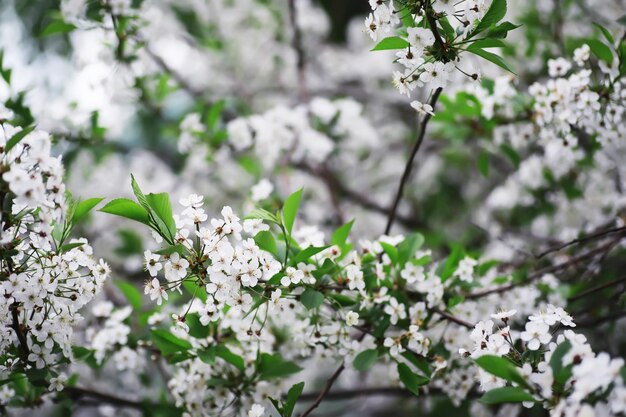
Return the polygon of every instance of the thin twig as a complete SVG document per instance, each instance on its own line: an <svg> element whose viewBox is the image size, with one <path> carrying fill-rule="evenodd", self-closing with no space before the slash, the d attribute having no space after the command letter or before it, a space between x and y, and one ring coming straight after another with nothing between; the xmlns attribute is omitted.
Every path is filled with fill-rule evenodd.
<svg viewBox="0 0 626 417"><path fill-rule="evenodd" d="M76 387L65 387L63 391L74 400L86 400L93 399L103 403L111 404L120 407L132 408L142 410L147 407L157 407L157 404L146 404L143 402L135 401L96 391L84 388Z"/></svg>
<svg viewBox="0 0 626 417"><path fill-rule="evenodd" d="M340 365L335 371L327 380L324 387L316 397L314 402L299 416L301 417L305 417L311 414L321 403L329 392L335 382L341 374L345 369L345 362L342 361ZM363 339L367 333L363 332L357 339L360 343Z"/></svg>
<svg viewBox="0 0 626 417"><path fill-rule="evenodd" d="M406 165L395 197L392 205L388 214L388 219L384 234L388 235L392 227L395 220L398 207L403 195L404 188L410 176L412 169L414 160L421 146L424 139L427 125L431 118L431 114L426 114L423 119L420 128L419 134ZM430 106L434 109L438 99L442 91L442 87L438 87L435 91L430 101Z"/></svg>
<svg viewBox="0 0 626 417"><path fill-rule="evenodd" d="M465 327L469 329L474 329L475 325L471 323L454 316L446 312L436 308L433 311L447 320L453 322L457 324Z"/></svg>
<svg viewBox="0 0 626 417"><path fill-rule="evenodd" d="M582 243L601 238L608 235L616 233L626 232L626 227L618 227L596 232L573 240L550 248L541 253L535 256L538 260L553 252L557 252L570 246Z"/></svg>
<svg viewBox="0 0 626 417"><path fill-rule="evenodd" d="M529 276L528 279L523 282L516 282L491 289L465 295L465 299L477 299L492 294L505 292L511 289L522 285L526 285L540 278L544 275L568 268L580 262L604 253L608 250L610 251L621 238L621 236L603 245L572 258L567 261L554 265L548 266L538 270Z"/></svg>
<svg viewBox="0 0 626 417"><path fill-rule="evenodd" d="M626 277L619 278L596 286L588 289L580 293L568 298L567 302L573 302L585 297L589 295L602 290L621 283L626 282Z"/></svg>
<svg viewBox="0 0 626 417"><path fill-rule="evenodd" d="M293 33L292 42L292 47L296 54L296 66L298 81L299 100L302 102L306 102L308 97L306 82L306 57L302 42L302 35L297 19L297 13L296 0L288 0L289 18Z"/></svg>

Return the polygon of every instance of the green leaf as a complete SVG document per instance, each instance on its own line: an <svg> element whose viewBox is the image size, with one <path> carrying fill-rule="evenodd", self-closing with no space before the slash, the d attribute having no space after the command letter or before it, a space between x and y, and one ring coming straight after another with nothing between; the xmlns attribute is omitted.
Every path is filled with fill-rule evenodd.
<svg viewBox="0 0 626 417"><path fill-rule="evenodd" d="M617 23L619 23L623 26L626 26L626 14L617 19Z"/></svg>
<svg viewBox="0 0 626 417"><path fill-rule="evenodd" d="M393 264L396 264L398 260L398 251L396 247L392 245L385 242L380 242L381 246L386 254L388 255L390 259Z"/></svg>
<svg viewBox="0 0 626 417"><path fill-rule="evenodd" d="M390 50L395 50L407 48L409 45L408 41L399 37L388 37L381 40L375 47L371 49L371 51Z"/></svg>
<svg viewBox="0 0 626 417"><path fill-rule="evenodd" d="M71 223L75 224L81 220L96 206L104 199L102 198L92 198L82 201L76 205L72 218Z"/></svg>
<svg viewBox="0 0 626 417"><path fill-rule="evenodd" d="M516 74L501 57L478 47L474 47L472 45L466 49L467 51L479 56L485 59L514 74Z"/></svg>
<svg viewBox="0 0 626 417"><path fill-rule="evenodd" d="M255 235L254 240L259 248L272 254L276 255L277 251L276 242L274 236L268 231L261 231Z"/></svg>
<svg viewBox="0 0 626 417"><path fill-rule="evenodd" d="M123 281L118 281L117 284L118 287L134 310L140 310L142 302L142 296L138 289L130 283Z"/></svg>
<svg viewBox="0 0 626 417"><path fill-rule="evenodd" d="M171 241L173 241L176 234L176 226L173 217L172 207L168 193L159 193L157 194L147 194L145 197L149 206L153 211L156 216L154 220L164 236L169 236Z"/></svg>
<svg viewBox="0 0 626 417"><path fill-rule="evenodd" d="M557 346L551 357L549 364L552 369L555 382L559 385L563 385L571 375L571 368L563 367L563 358L570 350L572 346L570 341L567 340Z"/></svg>
<svg viewBox="0 0 626 417"><path fill-rule="evenodd" d="M293 193L286 199L282 209L282 213L283 221L285 227L289 235L291 235L292 230L297 214L303 190L299 188L299 190Z"/></svg>
<svg viewBox="0 0 626 417"><path fill-rule="evenodd" d="M85 242L75 242L73 243L69 243L62 246L61 245L60 252L66 252L78 247L85 245Z"/></svg>
<svg viewBox="0 0 626 417"><path fill-rule="evenodd" d="M65 22L62 20L54 20L44 29L40 35L41 37L45 37L57 34L62 34L72 32L77 27L70 23Z"/></svg>
<svg viewBox="0 0 626 417"><path fill-rule="evenodd" d="M491 28L488 32L486 36L489 38L506 38L509 32L520 27L522 25L516 25L512 23L507 21L502 23L499 25Z"/></svg>
<svg viewBox="0 0 626 417"><path fill-rule="evenodd" d="M203 325L200 321L199 313L190 313L186 315L185 323L189 326L189 335L195 338L200 339L206 339L209 335L210 330L209 326Z"/></svg>
<svg viewBox="0 0 626 417"><path fill-rule="evenodd" d="M405 238L398 246L398 263L400 267L401 267L412 258L413 258L418 249L423 245L424 241L424 237L419 233L412 233Z"/></svg>
<svg viewBox="0 0 626 417"><path fill-rule="evenodd" d="M112 200L101 209L99 211L123 217L137 221L146 225L150 225L150 221L148 213L143 207L130 199L122 198Z"/></svg>
<svg viewBox="0 0 626 417"><path fill-rule="evenodd" d="M18 132L13 135L6 143L4 149L4 153L7 153L21 141L21 140L35 129L35 126L31 126L24 128Z"/></svg>
<svg viewBox="0 0 626 417"><path fill-rule="evenodd" d="M511 361L504 357L492 355L485 355L476 359L475 363L483 369L491 374L510 382L515 382L521 385L527 386L526 380L522 377L517 368Z"/></svg>
<svg viewBox="0 0 626 417"><path fill-rule="evenodd" d="M203 362L212 365L215 361L216 354L216 350L214 346L213 346L203 350L199 350L196 354L199 359Z"/></svg>
<svg viewBox="0 0 626 417"><path fill-rule="evenodd" d="M492 4L476 27L468 36L468 38L472 37L477 34L494 26L506 15L507 9L507 5L506 0L493 0Z"/></svg>
<svg viewBox="0 0 626 417"><path fill-rule="evenodd" d="M484 177L488 177L489 175L489 155L487 152L483 152L479 155L478 160L478 165L479 171Z"/></svg>
<svg viewBox="0 0 626 417"><path fill-rule="evenodd" d="M612 35L609 31L609 30L599 24L594 22L593 25L597 27L603 34L603 35L610 45L614 45L615 43L614 37Z"/></svg>
<svg viewBox="0 0 626 417"><path fill-rule="evenodd" d="M378 351L375 349L369 349L359 353L353 360L353 365L355 369L362 372L367 370L371 368L376 362L378 358Z"/></svg>
<svg viewBox="0 0 626 417"><path fill-rule="evenodd" d="M282 417L291 417L297 401L302 393L305 383L301 381L300 383L294 384L289 390L287 394L287 400L284 405Z"/></svg>
<svg viewBox="0 0 626 417"><path fill-rule="evenodd" d="M301 262L306 262L310 258L328 248L330 246L325 246L319 247L309 246L296 254L291 261L294 266Z"/></svg>
<svg viewBox="0 0 626 417"><path fill-rule="evenodd" d="M181 339L169 332L165 330L160 329L156 329L151 331L152 340L162 353L167 356L178 352L184 352L192 348L191 343L185 340Z"/></svg>
<svg viewBox="0 0 626 417"><path fill-rule="evenodd" d="M322 304L324 300L324 296L322 293L311 288L307 288L300 296L300 300L305 307L310 310L317 308Z"/></svg>
<svg viewBox="0 0 626 417"><path fill-rule="evenodd" d="M273 223L280 225L280 222L276 216L270 212L262 208L257 208L248 214L244 219L258 219Z"/></svg>
<svg viewBox="0 0 626 417"><path fill-rule="evenodd" d="M521 158L516 150L511 147L511 146L507 144L503 144L499 147L504 153L511 161L516 168L518 168L520 164L521 160Z"/></svg>
<svg viewBox="0 0 626 417"><path fill-rule="evenodd" d="M613 54L611 50L607 45L600 41L595 39L590 39L586 41L589 46L591 50L596 56L599 59L606 62L607 64L611 65L613 60Z"/></svg>
<svg viewBox="0 0 626 417"><path fill-rule="evenodd" d="M510 387L505 387L497 388L487 392L481 397L479 401L485 404L517 403L522 402L535 402L534 397L523 389L518 387Z"/></svg>
<svg viewBox="0 0 626 417"><path fill-rule="evenodd" d="M418 397L419 393L419 387L429 383L430 379L426 377L421 375L415 374L407 364L403 363L398 363L397 367L400 379L408 390Z"/></svg>
<svg viewBox="0 0 626 417"><path fill-rule="evenodd" d="M137 255L142 255L144 251L143 248L143 242L141 237L138 233L133 230L129 229L118 229L117 233L121 241L121 245L114 249L115 253L122 256Z"/></svg>
<svg viewBox="0 0 626 417"><path fill-rule="evenodd" d="M354 219L341 226L332 233L331 240L331 244L341 247L345 244L348 238L354 223Z"/></svg>
<svg viewBox="0 0 626 417"><path fill-rule="evenodd" d="M484 39L480 39L473 42L470 47L473 48L479 48L483 49L488 48L494 48L496 47L501 48L506 47L505 43L499 39L495 38L486 38Z"/></svg>
<svg viewBox="0 0 626 417"><path fill-rule="evenodd" d="M262 353L257 368L261 379L266 380L283 377L300 372L303 368L292 362L284 360L279 354L271 355L266 353Z"/></svg>
<svg viewBox="0 0 626 417"><path fill-rule="evenodd" d="M461 245L457 244L453 244L451 253L447 258L443 269L439 275L442 281L446 281L455 271L460 261L464 254L464 251Z"/></svg>
<svg viewBox="0 0 626 417"><path fill-rule="evenodd" d="M216 355L237 368L242 371L246 370L245 369L245 364L244 359L240 356L230 351L226 346L222 345L218 345L216 348Z"/></svg>

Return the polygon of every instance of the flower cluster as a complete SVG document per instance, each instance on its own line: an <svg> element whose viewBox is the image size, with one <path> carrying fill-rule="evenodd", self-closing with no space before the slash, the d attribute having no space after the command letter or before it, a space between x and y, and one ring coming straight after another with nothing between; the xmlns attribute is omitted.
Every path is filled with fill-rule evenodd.
<svg viewBox="0 0 626 417"><path fill-rule="evenodd" d="M303 161L318 165L326 161L333 152L352 150L362 147L370 147L378 143L378 137L372 125L362 114L362 105L351 99L330 100L320 97L312 99L307 105L300 105L290 108L279 106L259 115L235 119L227 124L229 143L238 153L252 148L254 153L266 168L273 166L281 157L286 156L295 163Z"/></svg>
<svg viewBox="0 0 626 417"><path fill-rule="evenodd" d="M0 326L0 341L1 371L3 375L13 370L50 367L60 361L61 357L72 358L73 326L82 319L78 311L98 293L109 273L109 267L104 262L93 257L92 249L84 238L67 240L76 208L73 202L71 211L66 207L61 158L52 157L50 153L51 142L47 132L30 129L19 129L4 123L0 137L0 200L2 207L0 222L1 237L0 242L0 311L2 315Z"/></svg>
<svg viewBox="0 0 626 417"><path fill-rule="evenodd" d="M437 26L437 19L444 21L450 31L456 33L453 40L463 40L474 32L477 24L489 8L489 2L472 0L456 2L442 0L420 3L413 6L404 6L399 10L395 10L393 1L369 0L372 12L365 20L365 30L374 41L391 34L401 21L398 15L404 15L410 22L406 28L406 32L399 39L407 45L396 52L397 62L403 66L403 71L393 71L393 83L400 93L410 97L412 91L419 87L427 86L431 91L446 87L453 76L453 73L460 61L459 54L447 43L451 40ZM415 101L411 105L422 114L432 113L432 106ZM475 81L479 79L479 73L475 70L468 72L458 70ZM456 23L456 28L450 25Z"/></svg>
<svg viewBox="0 0 626 417"><path fill-rule="evenodd" d="M524 405L532 406L536 402L542 402L549 411L551 416L560 417L591 415L608 412L612 415L622 413L626 408L624 381L621 375L625 362L622 358L611 359L608 353L594 353L585 336L568 329L557 334L561 326L576 327L572 317L561 308L548 305L547 309L528 317L524 331L516 332L508 325L509 319L516 312L510 311L492 315L493 319L505 325L494 330L494 320L478 322L471 335L475 345L470 353L462 349L459 353L476 358L489 355L511 359L507 366L515 367L511 377L507 377L491 365L479 361L478 376L482 390L487 391L503 387L511 382L521 390L528 392Z"/></svg>

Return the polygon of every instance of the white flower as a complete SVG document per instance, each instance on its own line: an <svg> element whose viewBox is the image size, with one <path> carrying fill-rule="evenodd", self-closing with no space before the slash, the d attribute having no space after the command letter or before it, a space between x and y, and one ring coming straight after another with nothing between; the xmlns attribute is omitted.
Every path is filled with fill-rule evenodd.
<svg viewBox="0 0 626 417"><path fill-rule="evenodd" d="M434 115L433 108L430 104L424 103L422 103L418 101L412 101L410 104L412 108L416 110L420 115L424 115L428 114L430 115Z"/></svg>
<svg viewBox="0 0 626 417"><path fill-rule="evenodd" d="M372 12L365 18L365 29L366 33L370 36L373 41L377 41L381 27L381 24Z"/></svg>
<svg viewBox="0 0 626 417"><path fill-rule="evenodd" d="M274 187L270 181L266 179L261 179L258 183L251 188L252 196L252 200L256 202L263 200L269 197L272 192Z"/></svg>
<svg viewBox="0 0 626 417"><path fill-rule="evenodd" d="M399 319L405 319L407 315L406 310L404 304L399 303L395 297L391 297L387 306L385 306L384 311L386 314L390 316L390 323L396 325Z"/></svg>
<svg viewBox="0 0 626 417"><path fill-rule="evenodd" d="M389 352L392 357L394 357L403 352L406 350L401 344L402 340L400 337L394 338L390 337L386 337L384 340L383 345L388 348L389 348Z"/></svg>
<svg viewBox="0 0 626 417"><path fill-rule="evenodd" d="M527 345L530 350L537 350L540 348L541 344L545 344L549 343L552 337L549 331L549 326L545 323L541 321L531 321L526 323L525 331L521 332L520 337L523 341L527 342Z"/></svg>
<svg viewBox="0 0 626 417"><path fill-rule="evenodd" d="M346 318L346 324L349 326L354 326L358 324L359 316L359 314L353 311L351 311L347 313Z"/></svg>
<svg viewBox="0 0 626 417"><path fill-rule="evenodd" d="M454 276L458 277L462 281L469 282L473 281L474 268L478 263L476 260L470 257L466 256L460 261L458 266L455 272L454 271Z"/></svg>
<svg viewBox="0 0 626 417"><path fill-rule="evenodd" d="M160 270L162 269L162 265L159 261L159 255L153 254L148 250L144 251L145 266L147 270L152 277L155 277Z"/></svg>
<svg viewBox="0 0 626 417"><path fill-rule="evenodd" d="M50 380L49 390L52 391L62 391L64 388L67 381L67 377L63 372L56 377L52 377Z"/></svg>
<svg viewBox="0 0 626 417"><path fill-rule="evenodd" d="M449 79L451 71L455 68L452 62L445 63L438 61L433 63L426 63L423 67L423 71L420 75L419 80L429 85L429 87L433 89L442 88L446 86Z"/></svg>
<svg viewBox="0 0 626 417"><path fill-rule="evenodd" d="M571 63L563 58L558 58L556 59L549 59L548 62L549 75L552 77L565 76L571 68Z"/></svg>
<svg viewBox="0 0 626 417"><path fill-rule="evenodd" d="M517 310L513 309L511 310L503 310L497 313L491 315L491 319L492 318L496 320L501 320L505 322L509 320L510 318L511 317L517 313Z"/></svg>
<svg viewBox="0 0 626 417"><path fill-rule="evenodd" d="M286 287L292 284L299 284L304 278L304 273L297 269L292 267L288 267L285 271L285 275L281 279L281 285Z"/></svg>
<svg viewBox="0 0 626 417"><path fill-rule="evenodd" d="M248 417L262 417L265 413L265 408L259 404L254 403L248 413Z"/></svg>
<svg viewBox="0 0 626 417"><path fill-rule="evenodd" d="M147 283L144 289L144 294L149 295L151 300L157 300L157 305L161 305L163 299L167 300L168 296L167 292L160 286L160 282L157 278L153 278L152 280Z"/></svg>
<svg viewBox="0 0 626 417"><path fill-rule="evenodd" d="M181 280L186 277L187 273L187 269L189 266L189 262L185 259L180 257L180 255L176 252L171 254L169 260L165 265L164 269L165 273L165 278L169 281L174 281Z"/></svg>

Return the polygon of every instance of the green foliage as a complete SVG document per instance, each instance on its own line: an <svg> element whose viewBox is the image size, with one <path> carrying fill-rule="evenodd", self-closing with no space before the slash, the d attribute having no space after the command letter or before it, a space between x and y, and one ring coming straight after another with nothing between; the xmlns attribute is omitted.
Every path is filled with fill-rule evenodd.
<svg viewBox="0 0 626 417"><path fill-rule="evenodd" d="M268 231L260 231L254 238L255 242L259 248L268 252L272 254L276 255L277 251L276 241L272 233Z"/></svg>
<svg viewBox="0 0 626 417"><path fill-rule="evenodd" d="M562 388L563 384L571 377L572 371L572 365L565 367L563 365L563 358L570 350L572 346L570 341L565 340L563 343L559 344L551 356L549 364L553 372L554 381L557 387L558 388Z"/></svg>
<svg viewBox="0 0 626 417"><path fill-rule="evenodd" d="M534 397L523 389L518 387L501 387L488 391L481 397L479 401L485 404L519 403L520 402L534 402Z"/></svg>
<svg viewBox="0 0 626 417"><path fill-rule="evenodd" d="M424 376L414 373L408 365L404 363L398 363L397 369L400 379L404 385L409 391L415 395L419 395L419 388L424 385L426 385L431 380Z"/></svg>
<svg viewBox="0 0 626 417"><path fill-rule="evenodd" d="M115 215L133 220L142 223L146 225L150 225L150 219L146 210L142 206L131 200L124 198L119 198L111 201L98 211Z"/></svg>
<svg viewBox="0 0 626 417"><path fill-rule="evenodd" d="M324 296L322 293L311 288L308 288L300 295L300 299L303 305L309 310L317 308L322 304L324 300Z"/></svg>
<svg viewBox="0 0 626 417"><path fill-rule="evenodd" d="M368 349L362 352L361 352L354 358L353 365L356 370L361 372L366 371L374 365L378 359L378 353L377 349Z"/></svg>
<svg viewBox="0 0 626 417"><path fill-rule="evenodd" d="M371 49L371 51L392 50L404 49L409 46L408 42L404 39L395 36L393 37L388 37L381 40L375 47Z"/></svg>
<svg viewBox="0 0 626 417"><path fill-rule="evenodd" d="M514 382L521 385L526 386L528 385L525 379L521 375L515 365L507 358L493 355L485 355L476 359L475 363L483 369L491 374L510 382Z"/></svg>
<svg viewBox="0 0 626 417"><path fill-rule="evenodd" d="M117 285L121 292L122 292L129 303L136 311L141 309L142 301L142 294L138 291L136 287L129 283L124 281L117 281Z"/></svg>
<svg viewBox="0 0 626 417"><path fill-rule="evenodd" d="M302 188L292 194L286 199L282 209L283 224L289 235L291 235L292 230L297 214L302 194Z"/></svg>
<svg viewBox="0 0 626 417"><path fill-rule="evenodd" d="M507 5L506 0L494 0L489 8L474 30L473 29L467 37L468 39L486 30L491 28L497 24L505 16L507 9Z"/></svg>
<svg viewBox="0 0 626 417"><path fill-rule="evenodd" d="M403 267L409 260L415 256L415 254L424 243L424 237L419 233L410 233L398 246L398 263L399 267Z"/></svg>
<svg viewBox="0 0 626 417"><path fill-rule="evenodd" d="M4 152L7 153L21 141L25 137L35 129L35 126L30 126L24 128L18 132L13 135L6 143L4 147Z"/></svg>
<svg viewBox="0 0 626 417"><path fill-rule="evenodd" d="M80 202L75 207L71 222L73 224L77 223L87 216L87 214L99 204L104 198L91 198Z"/></svg>
<svg viewBox="0 0 626 417"><path fill-rule="evenodd" d="M164 356L168 356L175 353L181 352L185 352L191 349L192 347L191 343L174 335L168 331L161 329L156 329L151 331L151 337L154 343L159 349Z"/></svg>
<svg viewBox="0 0 626 417"><path fill-rule="evenodd" d="M282 378L298 372L302 370L302 368L294 363L295 362L286 361L278 354L271 355L263 352L260 356L259 362L257 366L257 371L259 374L261 380L268 380L278 378Z"/></svg>
<svg viewBox="0 0 626 417"><path fill-rule="evenodd" d="M74 24L68 23L60 19L56 19L51 22L41 33L41 37L46 37L54 35L70 33L77 28Z"/></svg>

